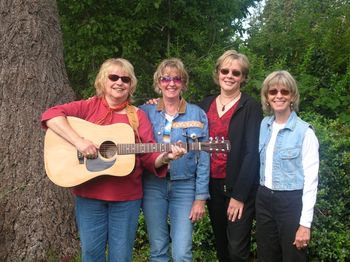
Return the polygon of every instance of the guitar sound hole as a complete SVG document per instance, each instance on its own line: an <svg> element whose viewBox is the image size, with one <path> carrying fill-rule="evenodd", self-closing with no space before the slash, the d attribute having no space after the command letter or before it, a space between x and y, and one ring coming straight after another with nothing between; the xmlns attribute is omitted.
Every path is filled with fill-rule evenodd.
<svg viewBox="0 0 350 262"><path fill-rule="evenodd" d="M111 141L104 141L100 146L99 151L102 157L106 158L107 159L111 158L115 156L117 152L117 148L116 144Z"/></svg>

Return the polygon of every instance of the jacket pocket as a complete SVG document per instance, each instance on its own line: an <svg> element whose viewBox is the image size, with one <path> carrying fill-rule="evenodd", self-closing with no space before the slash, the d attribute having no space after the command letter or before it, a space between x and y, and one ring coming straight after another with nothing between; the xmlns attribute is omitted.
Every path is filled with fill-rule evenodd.
<svg viewBox="0 0 350 262"><path fill-rule="evenodd" d="M281 170L288 173L292 173L296 171L296 169L298 169L302 167L301 162L301 158L300 156L301 152L301 148L286 148L288 149L281 150L279 156L280 154L281 163L280 161L281 169Z"/></svg>

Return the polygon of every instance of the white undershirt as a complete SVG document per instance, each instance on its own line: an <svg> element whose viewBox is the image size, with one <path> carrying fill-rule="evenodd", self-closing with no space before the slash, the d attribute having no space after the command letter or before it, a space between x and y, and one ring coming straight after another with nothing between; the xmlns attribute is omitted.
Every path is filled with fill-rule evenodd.
<svg viewBox="0 0 350 262"><path fill-rule="evenodd" d="M317 138L315 134L311 128L306 131L302 149L302 162L304 173L304 183L302 201L303 205L300 220L300 225L310 228L313 218L313 212L316 201L317 190L318 180L319 158L319 144ZM273 152L278 132L283 128L284 128L285 124L278 124L274 122L272 126L272 135L266 150L265 182L265 186L272 189L272 170Z"/></svg>

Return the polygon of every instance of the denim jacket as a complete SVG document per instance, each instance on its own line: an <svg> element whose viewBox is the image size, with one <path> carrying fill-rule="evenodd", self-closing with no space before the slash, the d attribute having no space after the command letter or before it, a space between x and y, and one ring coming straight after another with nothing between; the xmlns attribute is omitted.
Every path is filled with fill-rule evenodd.
<svg viewBox="0 0 350 262"><path fill-rule="evenodd" d="M208 190L210 166L210 158L209 153L202 151L188 151L185 155L177 160L171 161L170 166L170 180L192 179L196 179L196 187L195 200L204 200L209 198L209 190ZM208 121L205 112L196 105L187 103L183 98L180 103L178 114L176 114L173 120L170 138L171 143L182 141L183 143L200 142L208 141ZM164 127L166 122L164 102L161 98L157 105L143 105L139 107L146 112L152 123L155 138L158 143L162 143Z"/></svg>
<svg viewBox="0 0 350 262"><path fill-rule="evenodd" d="M310 125L299 118L293 110L284 128L280 130L277 136L273 154L272 175L272 190L299 190L303 189L304 183L304 174L302 162L302 147L305 134ZM266 149L271 137L272 129L272 125L274 120L274 116L269 116L264 118L261 124L259 141L260 163L260 184L263 185L265 184Z"/></svg>

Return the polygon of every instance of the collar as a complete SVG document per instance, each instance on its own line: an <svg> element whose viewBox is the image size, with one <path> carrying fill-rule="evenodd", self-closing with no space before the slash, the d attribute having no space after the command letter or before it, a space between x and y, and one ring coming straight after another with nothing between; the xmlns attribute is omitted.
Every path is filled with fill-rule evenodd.
<svg viewBox="0 0 350 262"><path fill-rule="evenodd" d="M178 114L184 114L186 111L187 103L184 98L181 98L179 107L178 112ZM165 106L164 102L162 98L161 97L157 105L157 111L165 111Z"/></svg>
<svg viewBox="0 0 350 262"><path fill-rule="evenodd" d="M288 129L293 130L295 128L297 120L297 115L295 111L292 111L290 115L284 128L284 129ZM271 116L267 123L267 124L269 127L272 126L273 122L275 119L275 117L273 116Z"/></svg>

